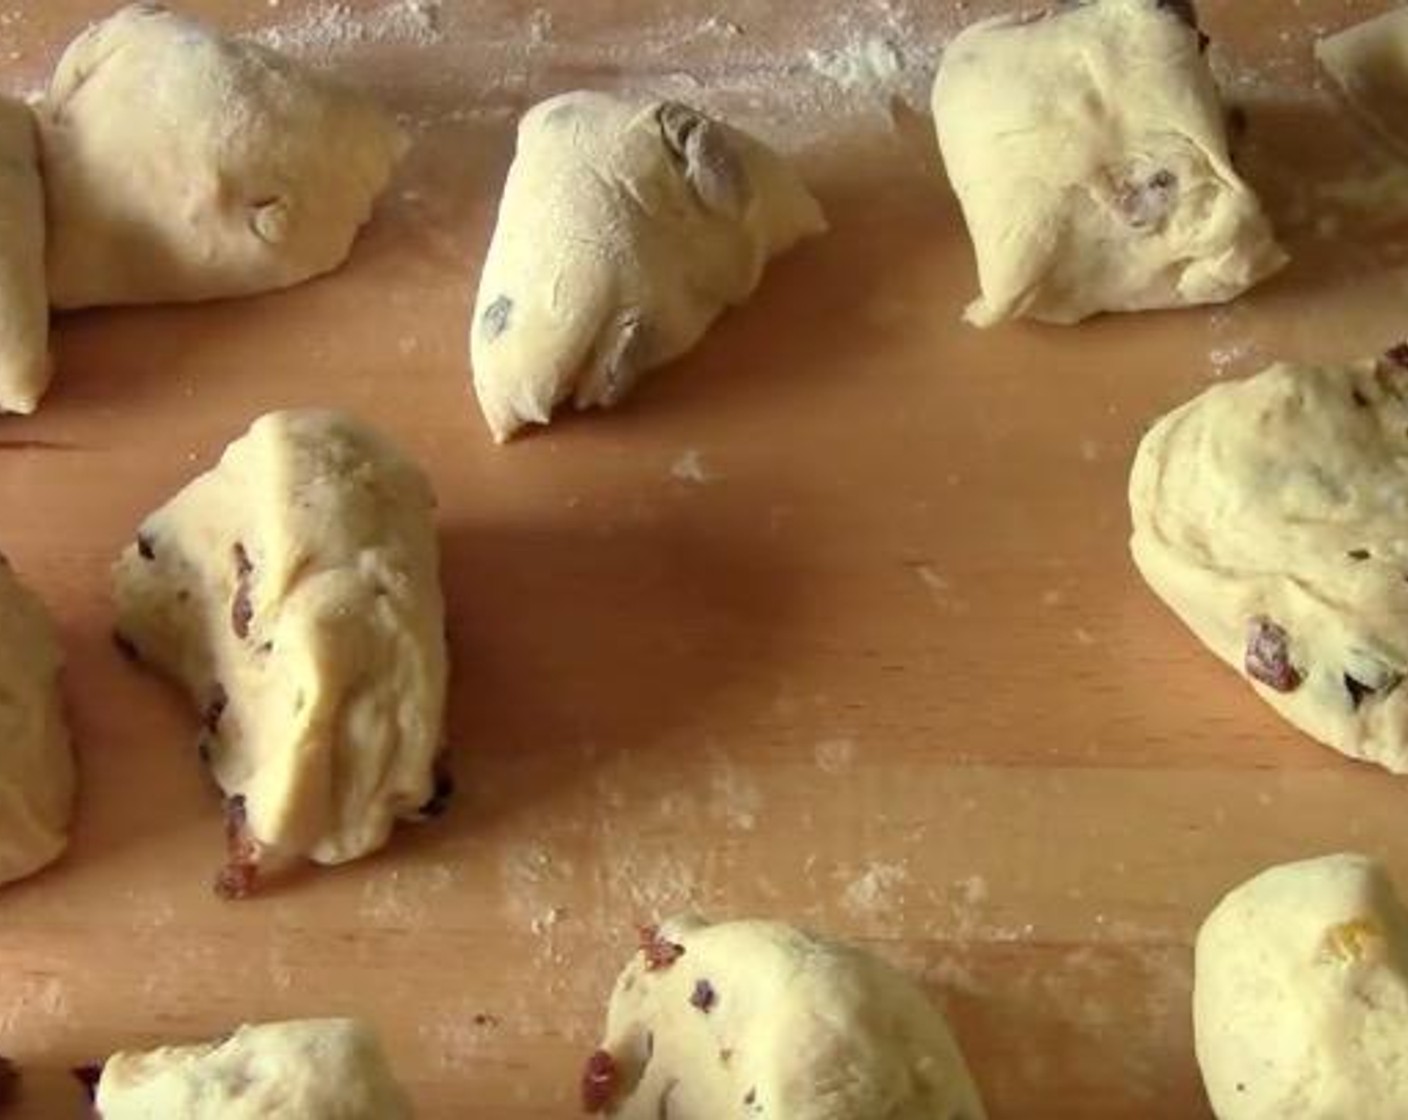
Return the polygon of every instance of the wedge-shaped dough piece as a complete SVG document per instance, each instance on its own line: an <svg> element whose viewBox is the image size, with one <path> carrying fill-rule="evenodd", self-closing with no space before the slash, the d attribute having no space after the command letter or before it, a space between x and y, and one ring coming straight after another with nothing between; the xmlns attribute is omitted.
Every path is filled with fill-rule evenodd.
<svg viewBox="0 0 1408 1120"><path fill-rule="evenodd" d="M413 1114L407 1095L397 1083L374 1032L354 1020L325 1019L242 1026L224 1040L205 1044L162 1048L145 1053L117 1053L105 1062L96 1091L96 1107L103 1120L407 1120Z"/></svg>
<svg viewBox="0 0 1408 1120"><path fill-rule="evenodd" d="M1231 892L1206 920L1197 938L1194 1003L1197 1054L1212 1106L1219 1120L1400 1120L1408 1115L1408 915L1382 868L1365 856L1342 854L1272 868Z"/></svg>
<svg viewBox="0 0 1408 1120"><path fill-rule="evenodd" d="M579 409L618 403L643 373L692 349L724 308L743 302L757 288L768 260L826 228L820 208L789 163L757 140L682 104L575 91L534 106L524 117L480 285L471 333L474 386L493 437L503 442L526 423L549 423L554 407L570 397Z"/></svg>
<svg viewBox="0 0 1408 1120"><path fill-rule="evenodd" d="M33 114L25 104L0 96L0 411L32 414L49 383L51 370L48 347L49 312L44 263L45 231L44 199Z"/></svg>
<svg viewBox="0 0 1408 1120"><path fill-rule="evenodd" d="M227 448L219 463L146 520L115 569L119 635L130 651L183 685L204 714L203 754L229 803L232 851L221 885L224 894L243 895L252 885L254 866L266 857L302 855L325 865L352 860L382 847L397 819L414 819L439 802L435 765L442 748L447 663L432 492L424 474L386 440L346 416L322 410L267 414Z"/></svg>
<svg viewBox="0 0 1408 1120"><path fill-rule="evenodd" d="M1022 316L1067 325L1096 314L1222 302L1234 298L1286 262L1257 199L1231 166L1220 98L1202 52L1200 34L1177 6L1153 0L1093 0L1031 16L999 16L968 27L946 47L932 96L941 152L975 246L982 296L967 308L966 319L979 327Z"/></svg>
<svg viewBox="0 0 1408 1120"><path fill-rule="evenodd" d="M1216 655L1248 676L1257 692L1297 727L1344 754L1408 774L1408 688L1401 687L1408 668L1408 367L1408 346L1380 359L1334 369L1278 364L1249 379L1216 385L1156 423L1138 449L1130 484L1133 558L1151 587Z"/></svg>
<svg viewBox="0 0 1408 1120"><path fill-rule="evenodd" d="M48 255L50 298L57 307L198 300L243 295L292 285L340 266L403 150L404 141L391 119L368 99L257 43L225 38L156 4L136 3L89 29L67 48L39 110L50 221Z"/></svg>
<svg viewBox="0 0 1408 1120"><path fill-rule="evenodd" d="M642 932L642 946L618 980L610 1002L605 1042L588 1062L582 1085L585 1108L623 1120L710 1120L776 1117L788 1120L982 1120L985 1111L961 1053L943 1017L912 982L881 961L849 946L823 941L779 922L741 921L712 925L685 917Z"/></svg>
<svg viewBox="0 0 1408 1120"><path fill-rule="evenodd" d="M1400 7L1380 16L1319 40L1315 48L1316 57L1352 107L1366 123L1404 156L1408 158L1408 8Z"/></svg>
<svg viewBox="0 0 1408 1120"><path fill-rule="evenodd" d="M74 799L74 766L59 684L62 659L55 628L44 606L19 581L9 565L0 558L0 885L27 876L55 860L65 848Z"/></svg>

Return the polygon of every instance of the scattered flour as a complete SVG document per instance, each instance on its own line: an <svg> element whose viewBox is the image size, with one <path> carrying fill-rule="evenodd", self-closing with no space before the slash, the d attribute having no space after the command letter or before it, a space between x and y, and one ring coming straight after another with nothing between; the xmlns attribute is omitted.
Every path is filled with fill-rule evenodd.
<svg viewBox="0 0 1408 1120"><path fill-rule="evenodd" d="M808 52L808 61L815 71L848 92L872 92L884 90L896 84L905 69L905 60L898 46L889 38L871 37L853 41L840 48L820 51L814 50Z"/></svg>
<svg viewBox="0 0 1408 1120"><path fill-rule="evenodd" d="M429 46L442 41L440 0L394 0L367 12L356 11L347 3L324 3L311 7L289 23L265 28L253 34L254 39L274 49L302 56L325 57L367 45L386 44Z"/></svg>
<svg viewBox="0 0 1408 1120"><path fill-rule="evenodd" d="M822 740L817 743L814 750L816 765L824 772L830 775L839 775L849 770L854 762L857 746L854 739L845 737Z"/></svg>
<svg viewBox="0 0 1408 1120"><path fill-rule="evenodd" d="M699 484L706 484L714 480L715 476L708 470L703 461L701 453L696 449L687 449L671 465L669 471L670 477L678 481Z"/></svg>
<svg viewBox="0 0 1408 1120"><path fill-rule="evenodd" d="M862 917L897 916L896 912L903 903L903 890L909 879L909 872L902 865L874 862L848 883L842 893L841 904L852 915Z"/></svg>

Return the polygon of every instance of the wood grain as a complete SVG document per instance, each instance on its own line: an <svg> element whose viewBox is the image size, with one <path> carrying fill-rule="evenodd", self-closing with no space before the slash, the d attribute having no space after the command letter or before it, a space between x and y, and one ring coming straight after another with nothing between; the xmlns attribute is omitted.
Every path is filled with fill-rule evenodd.
<svg viewBox="0 0 1408 1120"><path fill-rule="evenodd" d="M832 3L445 0L442 41L423 48L371 41L334 60L417 121L418 144L399 185L341 273L283 294L210 306L102 311L58 321L59 382L38 417L0 424L0 539L61 620L83 789L73 848L61 865L0 897L0 1048L26 1067L25 1120L78 1114L66 1068L119 1048L216 1033L244 1019L354 1012L377 1022L425 1117L517 1120L573 1114L578 1062L593 1047L606 993L640 922L688 906L719 916L777 915L860 940L914 971L949 1009L996 1118L1159 1119L1207 1116L1190 1048L1191 935L1220 893L1267 863L1351 847L1382 856L1408 886L1403 783L1322 750L1278 721L1144 590L1126 557L1125 479L1133 447L1151 419L1219 374L1249 372L1268 356L1341 358L1376 351L1402 333L1408 210L1359 203L1339 185L1386 166L1316 85L1308 54L1313 35L1389 6L1324 0L1205 0L1217 60L1251 118L1244 162L1297 259L1285 274L1233 307L976 333L957 319L974 286L970 251L923 118L900 106L804 153L835 230L773 268L757 298L616 414L574 418L503 450L491 446L467 390L465 323L519 109L548 91L579 84L642 84L744 65L698 36L662 56L604 48L720 15L737 22L749 43L804 71L809 34L841 26L856 6ZM249 904L222 904L208 890L220 846L219 810L194 758L195 718L167 688L122 662L109 645L108 567L138 522L266 409L311 403L341 406L375 420L425 463L440 493L455 675L450 728L461 795L450 814L361 865L299 876ZM14 85L32 85L84 21L107 10L95 0L9 0L18 18L0 27ZM186 6L235 28L297 20L314 6L191 0ZM960 18L944 3L910 14L908 51L934 54ZM542 10L554 50L514 54ZM676 477L693 451L708 480ZM967 16L1015 5L968 3Z"/></svg>

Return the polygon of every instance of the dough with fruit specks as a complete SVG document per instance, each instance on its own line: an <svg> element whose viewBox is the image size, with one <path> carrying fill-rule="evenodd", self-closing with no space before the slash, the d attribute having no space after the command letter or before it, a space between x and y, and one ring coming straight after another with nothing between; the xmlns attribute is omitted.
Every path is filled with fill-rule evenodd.
<svg viewBox="0 0 1408 1120"><path fill-rule="evenodd" d="M767 261L826 228L820 208L789 163L758 140L680 103L643 101L600 93L576 92L553 97L525 114L480 283L471 331L474 388L492 435L502 443L528 423L547 424L555 407L570 397L577 408L609 407L621 401L644 373L691 350L725 308L742 303L757 289Z"/></svg>

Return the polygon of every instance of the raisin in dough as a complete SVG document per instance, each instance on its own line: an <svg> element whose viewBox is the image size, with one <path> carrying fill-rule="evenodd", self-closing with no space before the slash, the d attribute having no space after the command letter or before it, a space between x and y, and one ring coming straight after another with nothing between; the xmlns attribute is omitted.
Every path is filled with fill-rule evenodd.
<svg viewBox="0 0 1408 1120"><path fill-rule="evenodd" d="M614 406L642 374L689 351L726 307L743 302L756 289L768 260L826 228L820 207L785 160L754 138L679 103L634 100L578 91L555 97L525 114L479 289L470 338L474 385L489 428L501 443L526 423L548 423L554 407L570 396L579 409Z"/></svg>
<svg viewBox="0 0 1408 1120"><path fill-rule="evenodd" d="M820 940L779 922L741 921L712 925L693 919L679 919L644 934L641 949L618 979L610 1002L605 1042L589 1061L583 1083L584 1106L622 1120L722 1120L729 1117L774 1117L789 1120L982 1120L984 1109L962 1055L942 1015L909 980L879 960L853 948Z"/></svg>
<svg viewBox="0 0 1408 1120"><path fill-rule="evenodd" d="M1096 0L1031 16L1002 16L977 23L959 34L945 50L932 96L941 151L975 246L982 296L967 308L967 321L984 327L1018 316L1067 325L1101 312L1164 308L1229 301L1285 263L1261 207L1230 163L1222 107L1195 28L1172 7L1155 0Z"/></svg>
<svg viewBox="0 0 1408 1120"><path fill-rule="evenodd" d="M117 1053L104 1063L94 1102L103 1120L328 1120L408 1120L413 1115L407 1096L396 1082L375 1033L355 1020L325 1019L242 1026L225 1039L205 1044L163 1048L145 1053Z"/></svg>
<svg viewBox="0 0 1408 1120"><path fill-rule="evenodd" d="M1408 688L1400 688L1408 662L1408 390L1408 371L1392 356L1338 369L1277 364L1248 380L1218 384L1159 421L1141 442L1130 481L1133 559L1152 588L1214 653L1246 675L1258 693L1296 726L1344 754L1408 774Z"/></svg>
<svg viewBox="0 0 1408 1120"><path fill-rule="evenodd" d="M83 33L65 52L39 110L50 220L48 256L50 299L58 307L196 300L242 295L289 286L340 266L402 152L403 139L386 114L369 100L256 43L226 39L155 4L133 4Z"/></svg>
<svg viewBox="0 0 1408 1120"><path fill-rule="evenodd" d="M27 876L55 860L66 846L75 786L74 766L59 685L62 658L53 622L39 600L20 584L9 564L0 559L0 885Z"/></svg>
<svg viewBox="0 0 1408 1120"><path fill-rule="evenodd" d="M1408 109L1408 8L1401 7L1318 41L1315 48L1316 57L1351 106L1365 122L1403 155L1408 156L1408 124L1403 120Z"/></svg>
<svg viewBox="0 0 1408 1120"><path fill-rule="evenodd" d="M329 865L364 856L385 844L395 820L415 818L437 791L433 770L441 748L447 667L432 490L423 474L384 438L345 416L320 410L268 414L225 450L220 462L147 519L115 570L119 632L137 657L183 684L205 715L204 755L232 810L232 863L255 864L264 856L301 855ZM230 893L243 893L237 876L221 881Z"/></svg>
<svg viewBox="0 0 1408 1120"><path fill-rule="evenodd" d="M1408 1115L1408 915L1381 867L1363 856L1344 854L1272 868L1231 892L1207 919L1197 938L1194 1003L1197 1054L1213 1109L1220 1120L1401 1120Z"/></svg>
<svg viewBox="0 0 1408 1120"><path fill-rule="evenodd" d="M25 104L0 96L0 411L32 414L49 383L51 370L48 349L48 304L44 262L45 224L43 192L33 114Z"/></svg>

